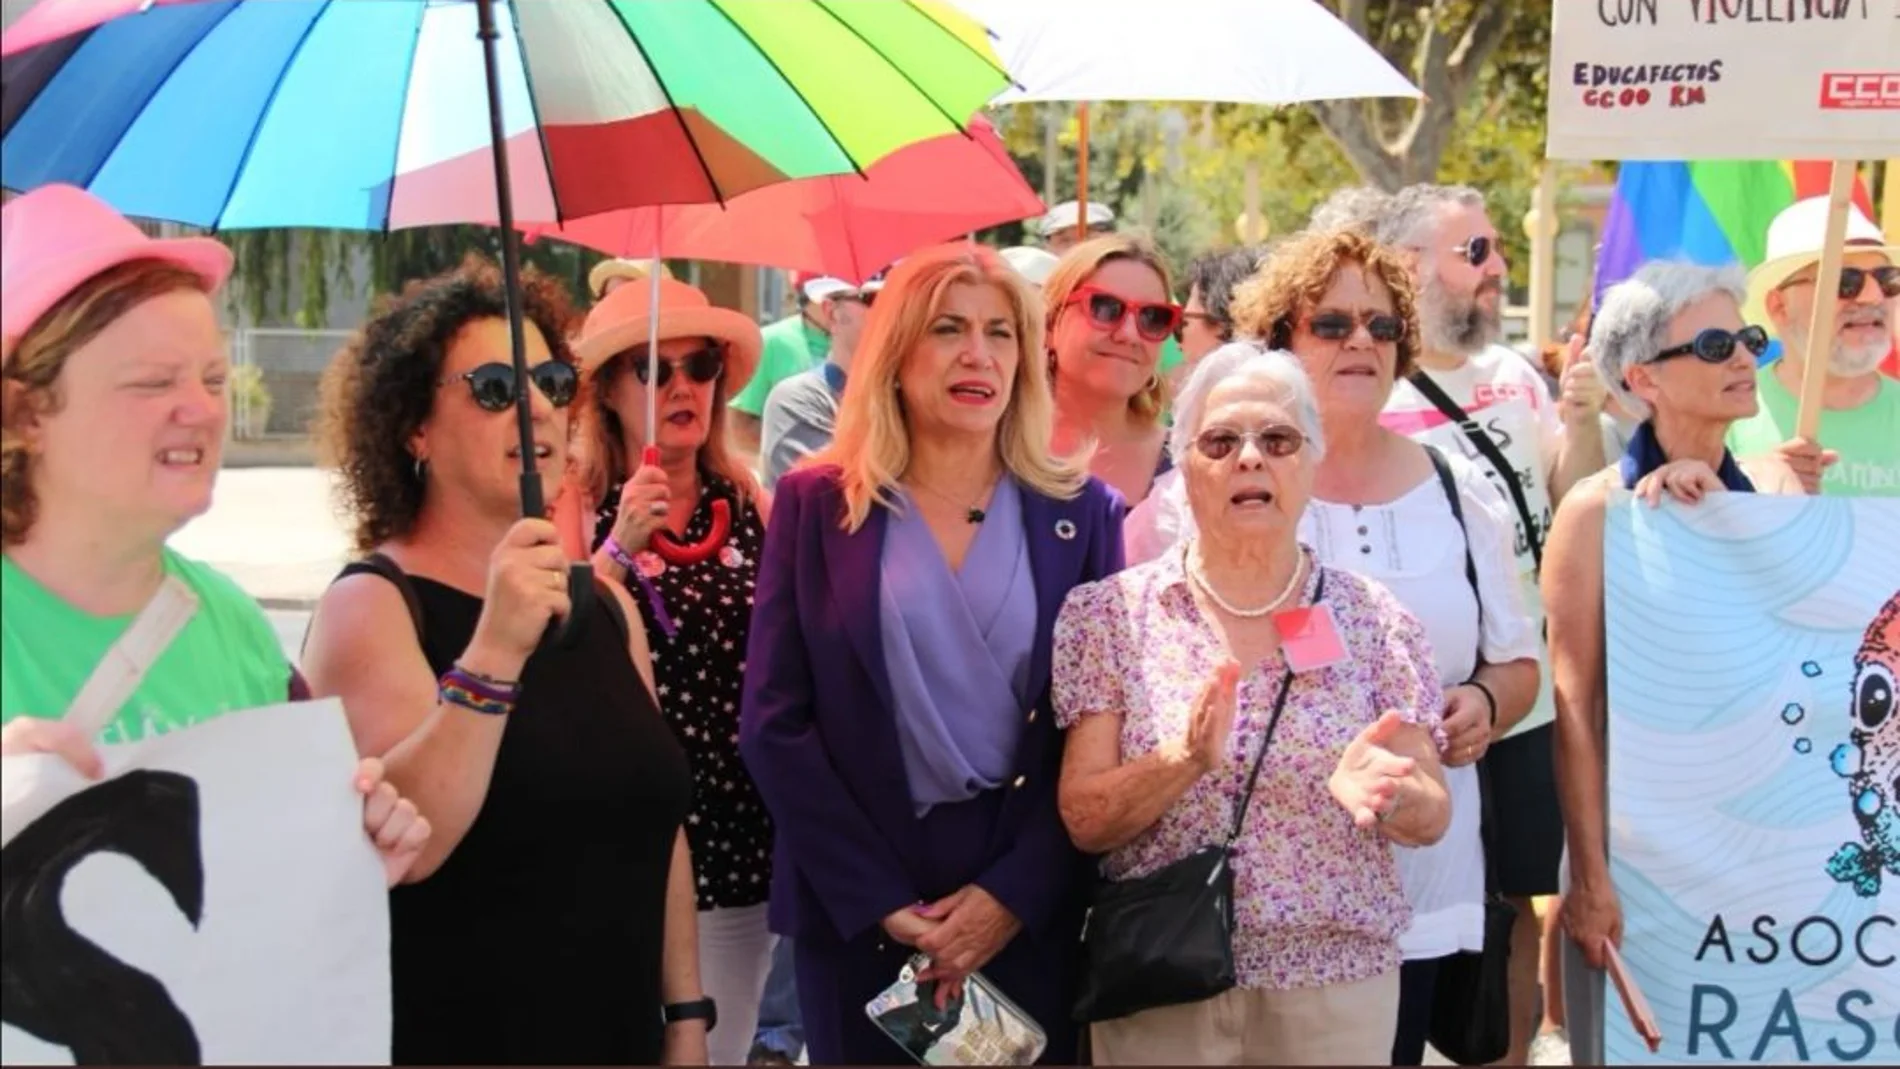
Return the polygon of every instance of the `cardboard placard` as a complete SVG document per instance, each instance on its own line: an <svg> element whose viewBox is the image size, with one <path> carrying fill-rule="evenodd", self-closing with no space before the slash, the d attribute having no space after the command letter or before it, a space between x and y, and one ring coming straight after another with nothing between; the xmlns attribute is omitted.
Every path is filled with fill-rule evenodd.
<svg viewBox="0 0 1900 1069"><path fill-rule="evenodd" d="M1890 155L1900 140L1900 0L1554 0L1549 88L1547 156L1554 159L1871 159Z"/></svg>

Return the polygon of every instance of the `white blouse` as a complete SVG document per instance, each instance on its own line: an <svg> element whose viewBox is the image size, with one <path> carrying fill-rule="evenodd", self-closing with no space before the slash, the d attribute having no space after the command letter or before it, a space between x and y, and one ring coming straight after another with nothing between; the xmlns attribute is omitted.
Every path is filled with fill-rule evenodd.
<svg viewBox="0 0 1900 1069"><path fill-rule="evenodd" d="M1475 669L1480 649L1487 664L1537 657L1541 649L1535 625L1525 608L1512 546L1515 519L1507 503L1479 468L1455 453L1448 457L1461 502L1483 605L1481 637L1478 607L1465 571L1465 545L1436 472L1389 504L1355 506L1312 500L1298 532L1323 563L1378 580L1421 622L1432 647L1441 683L1448 688L1466 681ZM1482 948L1484 867L1480 831L1480 797L1474 766L1445 770L1452 803L1452 823L1445 836L1430 848L1395 848L1404 887L1414 911L1414 923L1400 939L1406 960L1427 960Z"/></svg>

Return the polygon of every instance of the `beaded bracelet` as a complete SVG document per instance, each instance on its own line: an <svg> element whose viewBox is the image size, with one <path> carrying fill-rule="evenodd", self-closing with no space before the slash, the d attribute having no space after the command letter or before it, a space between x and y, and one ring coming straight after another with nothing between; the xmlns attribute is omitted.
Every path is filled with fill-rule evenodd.
<svg viewBox="0 0 1900 1069"><path fill-rule="evenodd" d="M454 666L439 679L439 700L487 715L506 715L514 710L519 694L519 685L510 685Z"/></svg>

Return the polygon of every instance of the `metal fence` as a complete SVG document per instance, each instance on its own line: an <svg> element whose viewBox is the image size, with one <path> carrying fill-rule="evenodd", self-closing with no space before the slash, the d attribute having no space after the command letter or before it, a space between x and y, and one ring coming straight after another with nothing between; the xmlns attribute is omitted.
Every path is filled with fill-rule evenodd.
<svg viewBox="0 0 1900 1069"><path fill-rule="evenodd" d="M232 361L237 367L257 367L267 396L268 413L257 412L252 398L240 392L234 399L231 425L238 438L302 438L310 435L318 404L318 384L323 371L350 336L350 331L267 328L242 328L233 332L231 340Z"/></svg>

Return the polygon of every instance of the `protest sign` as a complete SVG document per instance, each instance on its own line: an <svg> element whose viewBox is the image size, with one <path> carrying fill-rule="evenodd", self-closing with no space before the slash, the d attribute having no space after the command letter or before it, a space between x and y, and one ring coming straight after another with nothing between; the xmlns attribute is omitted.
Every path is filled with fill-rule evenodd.
<svg viewBox="0 0 1900 1069"><path fill-rule="evenodd" d="M1900 0L1554 0L1549 88L1549 157L1556 159L1870 159L1890 155L1900 140Z"/></svg>
<svg viewBox="0 0 1900 1069"><path fill-rule="evenodd" d="M38 755L4 757L4 845L0 847L0 975L0 1062L7 1064L387 1064L390 1054L389 930L382 863L362 828L362 799L352 786L356 755L339 701L329 700L234 712L191 728L131 744L102 747L109 774L102 782L87 782L57 757Z"/></svg>
<svg viewBox="0 0 1900 1069"><path fill-rule="evenodd" d="M1900 662L1900 501L1718 494L1698 507L1624 505L1608 511L1605 550L1611 872L1626 920L1622 953L1661 1026L1662 1048L1652 1055L1621 1012L1608 1015L1605 1051L1611 1064L1900 1063L1900 715L1894 696Z"/></svg>

